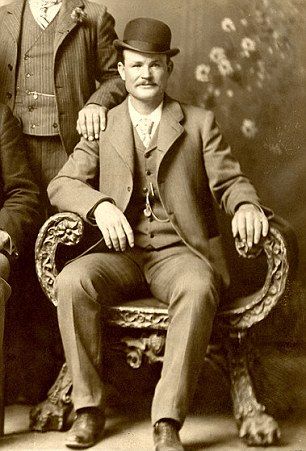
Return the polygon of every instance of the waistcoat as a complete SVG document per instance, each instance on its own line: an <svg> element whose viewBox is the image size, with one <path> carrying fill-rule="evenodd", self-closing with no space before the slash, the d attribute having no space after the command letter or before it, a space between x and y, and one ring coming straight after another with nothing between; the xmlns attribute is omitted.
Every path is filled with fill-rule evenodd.
<svg viewBox="0 0 306 451"><path fill-rule="evenodd" d="M23 125L23 132L30 135L47 136L59 134L58 125L58 116L55 95L53 73L53 66L55 30L57 15L44 31L35 20L30 9L28 2L26 2L23 19L18 67L16 97L14 112L15 116L19 118ZM43 96L39 93L48 94L52 96Z"/></svg>
<svg viewBox="0 0 306 451"><path fill-rule="evenodd" d="M157 170L158 164L162 155L157 146L158 127L155 133L148 148L145 148L139 136L135 127L133 127L134 139L134 160L135 164L134 175L134 187L130 202L125 214L134 232L135 244L141 248L156 249L171 245L182 241L178 235L170 222L160 222L152 216L146 217L144 214L146 195L150 187L151 182L154 192L154 198L151 192L150 199L150 204L156 217L164 220L168 218L167 214L160 200L157 184Z"/></svg>

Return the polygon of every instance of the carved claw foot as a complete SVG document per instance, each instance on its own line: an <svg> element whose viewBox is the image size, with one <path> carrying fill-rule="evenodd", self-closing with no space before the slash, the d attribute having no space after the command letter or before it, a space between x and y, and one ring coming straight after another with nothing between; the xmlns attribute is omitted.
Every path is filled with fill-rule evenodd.
<svg viewBox="0 0 306 451"><path fill-rule="evenodd" d="M276 421L272 417L265 413L261 412L256 412L258 413L247 415L242 421L239 430L239 437L245 441L248 446L268 446L277 443L279 440L281 435L279 427Z"/></svg>
<svg viewBox="0 0 306 451"><path fill-rule="evenodd" d="M52 431L60 431L67 430L72 421L74 413L72 404L67 405L64 407L53 403L48 400L46 400L31 409L30 414L30 430L33 430L41 432Z"/></svg>

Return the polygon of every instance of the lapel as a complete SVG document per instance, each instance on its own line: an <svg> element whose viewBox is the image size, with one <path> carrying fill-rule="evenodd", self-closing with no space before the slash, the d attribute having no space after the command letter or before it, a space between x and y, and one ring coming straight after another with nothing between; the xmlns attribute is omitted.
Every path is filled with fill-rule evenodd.
<svg viewBox="0 0 306 451"><path fill-rule="evenodd" d="M134 139L132 125L128 109L128 96L121 104L116 107L116 111L113 116L112 121L108 126L105 131L105 135L116 150L117 152L128 167L133 175L134 173L134 156L135 148Z"/></svg>
<svg viewBox="0 0 306 451"><path fill-rule="evenodd" d="M6 26L8 30L11 34L16 44L18 43L21 29L22 20L22 16L25 4L25 0L18 0L6 6L7 9L7 13L4 21L4 25Z"/></svg>
<svg viewBox="0 0 306 451"><path fill-rule="evenodd" d="M175 142L182 134L184 132L184 128L180 123L184 117L184 115L180 105L178 101L174 100L167 96L165 96L162 114L161 119L159 126L159 130L157 142L157 147L163 154L163 158L159 161L161 162L165 155L169 150Z"/></svg>
<svg viewBox="0 0 306 451"><path fill-rule="evenodd" d="M83 0L63 0L63 2L59 12L56 28L55 38L54 43L54 57L59 47L63 41L73 29L77 26L82 26L82 24L75 21L71 18L71 14L73 10L77 7L84 9L85 6Z"/></svg>

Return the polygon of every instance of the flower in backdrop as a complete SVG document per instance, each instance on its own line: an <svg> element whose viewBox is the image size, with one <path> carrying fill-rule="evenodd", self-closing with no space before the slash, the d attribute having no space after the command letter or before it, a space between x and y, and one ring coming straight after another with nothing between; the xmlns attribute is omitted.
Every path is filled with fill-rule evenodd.
<svg viewBox="0 0 306 451"><path fill-rule="evenodd" d="M221 25L222 29L226 32L229 32L236 31L236 28L234 22L229 18L224 18L221 23Z"/></svg>
<svg viewBox="0 0 306 451"><path fill-rule="evenodd" d="M225 59L220 60L217 65L219 71L222 76L229 76L233 74L234 72L234 71L230 62L228 59L224 58Z"/></svg>
<svg viewBox="0 0 306 451"><path fill-rule="evenodd" d="M256 48L256 44L255 41L247 37L244 37L241 41L241 47L242 49L241 56L249 57L250 55L250 53L255 52Z"/></svg>
<svg viewBox="0 0 306 451"><path fill-rule="evenodd" d="M74 22L79 23L81 23L85 21L87 17L87 13L81 7L77 7L75 8L74 8L71 14L71 18Z"/></svg>
<svg viewBox="0 0 306 451"><path fill-rule="evenodd" d="M195 74L196 79L201 82L208 82L209 80L210 66L205 64L201 64L196 67Z"/></svg>
<svg viewBox="0 0 306 451"><path fill-rule="evenodd" d="M280 0L255 0L237 12L235 20L228 16L224 17L220 22L220 31L217 42L213 43L195 69L195 77L198 82L202 82L199 98L199 104L211 109L218 108L220 113L226 116L229 121L236 123L237 132L248 139L253 139L263 128L265 124L260 108L263 98L277 98L290 79L294 57L290 39L298 22L299 11L295 6L295 0L288 0L288 4Z"/></svg>
<svg viewBox="0 0 306 451"><path fill-rule="evenodd" d="M258 131L258 130L254 121L249 119L244 119L241 126L241 130L244 136L248 138L254 138L256 135Z"/></svg>
<svg viewBox="0 0 306 451"><path fill-rule="evenodd" d="M216 64L223 59L226 58L225 53L225 52L224 48L220 47L213 47L210 52L209 56L212 62L216 63Z"/></svg>

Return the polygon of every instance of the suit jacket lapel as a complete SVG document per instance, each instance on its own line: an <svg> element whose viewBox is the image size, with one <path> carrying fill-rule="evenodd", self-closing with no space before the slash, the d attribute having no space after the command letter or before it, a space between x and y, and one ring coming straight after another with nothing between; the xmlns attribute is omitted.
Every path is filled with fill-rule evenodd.
<svg viewBox="0 0 306 451"><path fill-rule="evenodd" d="M130 170L133 176L134 170L134 143L133 128L130 117L128 109L128 102L127 97L116 109L116 113L114 114L112 122L107 127L105 133L109 140Z"/></svg>
<svg viewBox="0 0 306 451"><path fill-rule="evenodd" d="M17 45L19 39L22 21L22 16L25 4L25 0L19 0L19 1L11 3L12 4L7 5L7 14L4 22L4 26L6 26L8 30L11 34L13 38Z"/></svg>
<svg viewBox="0 0 306 451"><path fill-rule="evenodd" d="M157 144L158 149L164 153L164 156L172 146L177 139L181 136L184 131L184 127L180 123L184 117L180 104L176 101L166 96L164 101L163 110L159 127L159 130Z"/></svg>
<svg viewBox="0 0 306 451"><path fill-rule="evenodd" d="M82 24L72 19L71 14L73 10L77 7L84 9L84 5L83 0L64 0L60 9L56 27L56 31L54 43L54 54L55 56L59 47L63 41L73 29L77 26L82 26Z"/></svg>

